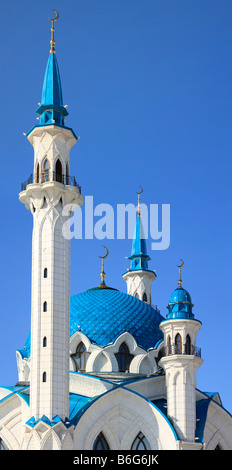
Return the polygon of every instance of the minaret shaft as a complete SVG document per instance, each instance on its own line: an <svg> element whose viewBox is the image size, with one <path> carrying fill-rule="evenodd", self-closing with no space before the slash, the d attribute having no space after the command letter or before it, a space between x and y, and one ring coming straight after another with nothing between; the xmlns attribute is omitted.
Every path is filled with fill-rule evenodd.
<svg viewBox="0 0 232 470"><path fill-rule="evenodd" d="M57 414L63 420L69 416L69 360L70 310L70 241L63 232L64 225L68 220L72 212L64 210L67 204L72 204L72 211L78 205L83 205L83 198L78 187L63 184L63 181L67 182L67 173L62 180L56 170L58 153L61 175L69 166L69 150L75 142L72 132L55 126L44 127L40 126L33 130L29 138L35 150L34 165L36 172L35 182L27 186L25 191L20 192L20 199L33 214L32 265L32 293L31 316L31 378L30 402L31 414L36 420L45 414L51 421ZM45 170L44 161L48 162L49 170Z"/></svg>

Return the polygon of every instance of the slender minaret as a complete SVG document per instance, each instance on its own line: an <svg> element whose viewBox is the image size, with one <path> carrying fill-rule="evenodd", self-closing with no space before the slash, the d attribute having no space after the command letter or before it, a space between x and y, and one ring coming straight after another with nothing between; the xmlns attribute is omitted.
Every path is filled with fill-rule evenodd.
<svg viewBox="0 0 232 470"><path fill-rule="evenodd" d="M178 286L171 295L168 306L168 313L166 319L160 323L160 328L164 335L164 347L161 353L161 357L160 364L165 371L166 377L167 399L167 412L169 417L172 421L180 440L182 449L192 449L200 446L195 440L196 418L196 374L203 361L201 358L201 351L196 346L196 336L201 327L201 322L195 319L192 310L193 306L190 295L182 286L181 269L184 263L181 259L182 263L178 266L179 274Z"/></svg>
<svg viewBox="0 0 232 470"><path fill-rule="evenodd" d="M143 228L141 216L140 196L144 190L141 187L141 191L137 193L138 195L138 206L134 236L132 246L132 250L131 254L128 258L131 262L130 269L128 269L126 273L123 274L123 278L127 284L127 293L140 299L146 302L151 305L152 303L152 283L156 278L155 271L150 270L148 267L148 262L150 258L147 253L146 242L144 233Z"/></svg>
<svg viewBox="0 0 232 470"><path fill-rule="evenodd" d="M41 102L37 111L39 115L39 124L33 127L27 135L29 141L34 148L34 171L29 180L23 186L19 198L31 212L33 216L32 260L31 333L31 365L30 388L30 414L37 420L44 414L50 421L57 415L63 420L69 416L69 374L70 300L70 240L63 235L63 225L69 218L74 205L83 205L83 197L80 193L80 188L77 184L75 178L70 177L69 168L69 153L77 138L72 130L64 125L64 119L68 114L63 102L60 76L56 56L54 34L54 22L60 17L56 13L56 18L52 20L51 37L51 47L44 79ZM67 211L68 203L72 206Z"/></svg>

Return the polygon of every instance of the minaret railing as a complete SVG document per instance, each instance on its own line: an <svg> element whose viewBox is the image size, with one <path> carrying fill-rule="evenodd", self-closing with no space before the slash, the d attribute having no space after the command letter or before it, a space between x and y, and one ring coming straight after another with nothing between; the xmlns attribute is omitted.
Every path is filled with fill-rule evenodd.
<svg viewBox="0 0 232 470"><path fill-rule="evenodd" d="M193 355L197 357L201 358L201 348L197 347L198 346L193 346L186 343L187 344L183 344L183 346L179 346L176 344L171 345L164 347L161 348L158 355L158 360L159 360L163 357L175 355Z"/></svg>
<svg viewBox="0 0 232 470"><path fill-rule="evenodd" d="M81 195L81 187L77 182L75 177L58 173L53 171L47 171L38 176L37 175L32 173L27 180L22 183L21 184L21 191L24 191L29 184L42 184L48 182L53 181L59 182L65 185L68 185L73 186L78 188Z"/></svg>

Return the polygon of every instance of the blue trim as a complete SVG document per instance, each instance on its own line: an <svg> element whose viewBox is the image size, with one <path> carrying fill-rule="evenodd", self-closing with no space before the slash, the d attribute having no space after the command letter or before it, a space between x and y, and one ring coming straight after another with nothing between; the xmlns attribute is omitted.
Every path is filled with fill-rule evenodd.
<svg viewBox="0 0 232 470"><path fill-rule="evenodd" d="M221 408L232 418L232 414L220 404L212 398L211 399L212 401ZM205 393L207 392L202 392L201 390L197 389L196 390L205 395L207 399L209 399L209 395L206 394L210 392Z"/></svg>
<svg viewBox="0 0 232 470"><path fill-rule="evenodd" d="M1 399L0 398L0 403L1 403L8 398L14 396L12 395L17 395L23 399L27 404L29 407L29 401L25 396L25 394L22 394L23 390L30 388L29 386L23 387L0 386L0 389L5 389L11 391L13 388L13 391Z"/></svg>
<svg viewBox="0 0 232 470"><path fill-rule="evenodd" d="M156 278L157 276L154 270L151 270L147 268L136 268L134 269L129 269L121 275L123 276L129 272L133 272L134 273L138 271L140 272L143 271L153 273L155 276Z"/></svg>
<svg viewBox="0 0 232 470"><path fill-rule="evenodd" d="M180 318L181 317L178 317L174 318L167 318L161 321L160 324L160 325L166 322L178 319L181 320L181 319L183 320L194 321L199 323L202 324L202 322L201 321L194 318L188 318L184 317Z"/></svg>
<svg viewBox="0 0 232 470"><path fill-rule="evenodd" d="M37 125L33 126L29 132L27 134L27 138L35 128L47 127L52 126L59 127L63 129L70 130L73 134L77 141L78 139L78 138L74 132L72 128L60 125L56 123L52 123L48 124L44 124L41 126L42 125Z"/></svg>

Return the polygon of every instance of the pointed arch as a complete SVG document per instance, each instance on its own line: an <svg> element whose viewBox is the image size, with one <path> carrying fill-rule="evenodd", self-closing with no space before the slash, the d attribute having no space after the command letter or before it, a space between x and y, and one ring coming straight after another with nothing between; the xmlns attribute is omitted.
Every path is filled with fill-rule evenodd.
<svg viewBox="0 0 232 470"><path fill-rule="evenodd" d="M60 159L58 158L56 162L55 169L55 177L56 181L63 183L62 182L63 178L62 173L63 175L62 166Z"/></svg>
<svg viewBox="0 0 232 470"><path fill-rule="evenodd" d="M178 332L175 337L175 354L182 354L182 338L180 334Z"/></svg>
<svg viewBox="0 0 232 470"><path fill-rule="evenodd" d="M41 450L61 450L61 444L60 439L56 432L52 429L48 429L48 430L44 436L41 441L41 445L40 446Z"/></svg>
<svg viewBox="0 0 232 470"><path fill-rule="evenodd" d="M101 432L100 432L94 442L93 446L93 450L110 450L109 446L103 433Z"/></svg>
<svg viewBox="0 0 232 470"><path fill-rule="evenodd" d="M151 448L149 443L147 439L143 433L141 432L140 431L134 440L131 447L131 450L150 450Z"/></svg>
<svg viewBox="0 0 232 470"><path fill-rule="evenodd" d="M185 353L188 355L192 354L191 353L191 339L189 334L187 334L186 338Z"/></svg>
<svg viewBox="0 0 232 470"><path fill-rule="evenodd" d="M50 167L49 161L46 156L43 163L42 176L42 181L43 183L49 181L50 177L49 179Z"/></svg>
<svg viewBox="0 0 232 470"><path fill-rule="evenodd" d="M146 292L144 292L143 295L142 300L147 303L147 301L148 301Z"/></svg>
<svg viewBox="0 0 232 470"><path fill-rule="evenodd" d="M86 367L87 357L86 348L83 342L80 342L77 347L75 357L76 361L75 361L77 366L77 370L81 371L85 371Z"/></svg>
<svg viewBox="0 0 232 470"><path fill-rule="evenodd" d="M118 362L119 371L122 372L126 372L124 371L129 370L130 363L133 357L134 356L130 354L129 349L126 343L124 341L120 346L118 352L117 354L116 352L116 358Z"/></svg>

